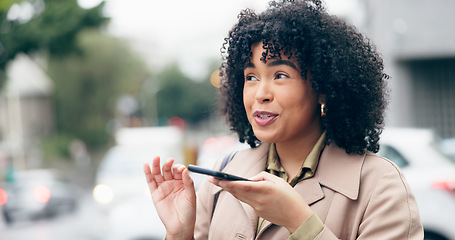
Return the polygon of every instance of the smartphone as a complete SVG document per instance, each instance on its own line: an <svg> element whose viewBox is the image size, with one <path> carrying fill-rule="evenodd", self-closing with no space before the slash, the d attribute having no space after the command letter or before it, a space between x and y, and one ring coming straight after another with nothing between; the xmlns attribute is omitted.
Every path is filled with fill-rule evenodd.
<svg viewBox="0 0 455 240"><path fill-rule="evenodd" d="M193 165L188 165L188 170L193 172L203 174L212 176L216 178L225 180L234 181L250 181L248 179L225 173L220 171L216 171L208 169Z"/></svg>

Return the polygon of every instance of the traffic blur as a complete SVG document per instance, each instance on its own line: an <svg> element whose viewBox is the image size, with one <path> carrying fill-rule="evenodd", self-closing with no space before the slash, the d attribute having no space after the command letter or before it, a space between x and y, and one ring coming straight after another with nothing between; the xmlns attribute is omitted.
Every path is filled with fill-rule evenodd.
<svg viewBox="0 0 455 240"><path fill-rule="evenodd" d="M3 218L7 224L12 224L17 221L23 221L54 217L60 214L69 213L73 211L77 208L77 190L75 186L69 182L62 173L52 169L34 169L36 170L19 171L15 172L11 180L0 185L0 202Z"/></svg>
<svg viewBox="0 0 455 240"><path fill-rule="evenodd" d="M391 128L385 130L381 136L381 148L378 154L383 156L389 159L398 165L402 170L416 198L421 218L425 233L425 240L434 240L455 239L455 230L454 226L455 220L455 163L442 151L438 136L432 130L428 129L398 128Z"/></svg>
<svg viewBox="0 0 455 240"><path fill-rule="evenodd" d="M236 138L223 133L215 134L201 133L196 141L200 144L188 146L185 138L187 134L177 127L140 127L138 128L123 128L118 130L115 135L115 144L104 153L96 171L91 170L95 176L81 175L67 173L62 175L76 175L81 178L94 178L90 188L77 188L68 181L64 181L67 185L63 188L71 201L74 200L74 206L53 204L61 201L54 201L58 195L56 189L63 193L62 184L45 185L40 181L32 181L36 191L25 200L35 201L34 193L41 202L52 203L53 207L46 207L42 203L40 209L34 209L35 203L24 201L12 203L14 198L8 189L2 185L0 192L0 209L9 213L0 217L0 240L31 239L45 240L54 239L123 239L164 239L165 230L154 207L143 173L142 167L145 162L150 162L154 155L159 155L163 161L173 157L178 164L197 164L211 169L216 161L229 152L248 146L237 142ZM197 187L206 176L198 174L190 173ZM11 211L13 206L34 210L26 214L22 211ZM16 179L22 174L16 173ZM32 174L24 174L31 178Z"/></svg>

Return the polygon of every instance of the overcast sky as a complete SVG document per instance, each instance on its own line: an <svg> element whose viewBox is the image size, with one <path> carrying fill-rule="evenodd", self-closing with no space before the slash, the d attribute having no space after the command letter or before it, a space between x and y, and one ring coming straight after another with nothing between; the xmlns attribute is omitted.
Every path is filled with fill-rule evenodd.
<svg viewBox="0 0 455 240"><path fill-rule="evenodd" d="M261 11L267 7L268 0L175 0L169 1L147 0L106 0L106 14L112 19L108 29L111 34L129 41L134 49L138 51L152 67L160 67L172 60L178 61L185 72L193 76L200 76L207 72L207 64L210 59L220 59L220 54L219 50L228 31L236 21L238 13L246 7ZM326 0L329 10L337 14L344 14L354 9L357 0ZM94 4L98 0L79 0L81 4Z"/></svg>

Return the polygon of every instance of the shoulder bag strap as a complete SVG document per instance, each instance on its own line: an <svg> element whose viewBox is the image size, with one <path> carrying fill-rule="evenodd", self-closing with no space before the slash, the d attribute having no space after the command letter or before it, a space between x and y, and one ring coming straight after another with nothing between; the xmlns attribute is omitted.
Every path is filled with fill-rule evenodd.
<svg viewBox="0 0 455 240"><path fill-rule="evenodd" d="M238 152L234 151L229 154L225 156L221 164L219 172L220 171L222 171L226 166L232 159L233 159L234 155ZM217 192L214 197L213 207L212 210L211 219L213 218L213 214L217 203L220 192Z"/></svg>

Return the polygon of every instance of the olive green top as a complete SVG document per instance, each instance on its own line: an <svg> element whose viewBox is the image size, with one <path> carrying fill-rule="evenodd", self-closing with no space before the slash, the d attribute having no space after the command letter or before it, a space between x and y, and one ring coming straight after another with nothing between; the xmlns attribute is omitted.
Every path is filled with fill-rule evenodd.
<svg viewBox="0 0 455 240"><path fill-rule="evenodd" d="M299 182L305 179L311 178L315 172L319 161L320 155L325 146L326 138L326 133L324 132L319 139L303 163L299 173L294 178L289 181L289 176L281 165L279 157L276 151L275 144L271 144L269 149L266 170L268 172L282 178L286 181L293 187ZM297 239L302 240L311 239L315 239L323 229L324 225L317 215L314 212L295 232L290 235L289 239ZM259 216L259 218L256 235L259 233L267 221Z"/></svg>

